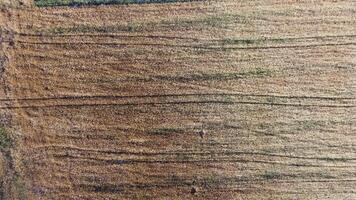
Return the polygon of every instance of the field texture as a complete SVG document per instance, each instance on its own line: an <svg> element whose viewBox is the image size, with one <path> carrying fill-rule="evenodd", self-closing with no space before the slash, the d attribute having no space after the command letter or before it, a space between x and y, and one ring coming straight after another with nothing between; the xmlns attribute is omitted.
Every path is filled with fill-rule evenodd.
<svg viewBox="0 0 356 200"><path fill-rule="evenodd" d="M134 4L116 5L122 1L43 1L4 1L0 5L0 199L222 199L356 199L356 2L349 0L302 1L294 0L232 0L155 3ZM107 5L96 5L102 2Z"/></svg>

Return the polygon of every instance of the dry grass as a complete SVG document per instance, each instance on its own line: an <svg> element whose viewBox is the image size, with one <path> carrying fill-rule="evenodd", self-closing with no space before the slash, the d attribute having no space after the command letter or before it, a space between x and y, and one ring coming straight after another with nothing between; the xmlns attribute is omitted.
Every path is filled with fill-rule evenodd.
<svg viewBox="0 0 356 200"><path fill-rule="evenodd" d="M356 186L355 139L356 126L355 19L356 8L352 1L324 1L320 4L313 1L244 1L224 0L220 1L155 4L89 6L79 7L4 7L0 24L8 41L1 43L1 59L6 60L0 92L3 96L0 105L3 111L11 114L11 133L16 139L11 155L13 162L12 188L6 194L31 199L290 199L355 199Z"/></svg>

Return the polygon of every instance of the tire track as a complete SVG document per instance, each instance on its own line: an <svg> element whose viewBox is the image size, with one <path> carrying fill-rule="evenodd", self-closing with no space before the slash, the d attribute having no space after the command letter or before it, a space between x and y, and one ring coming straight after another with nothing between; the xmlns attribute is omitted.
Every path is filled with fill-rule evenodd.
<svg viewBox="0 0 356 200"><path fill-rule="evenodd" d="M258 160L254 158L253 160L237 158L235 159L228 158L230 159L223 158L217 159L198 159L184 160L162 159L155 160L143 159L106 159L88 156L85 157L65 154L53 154L54 158L62 159L71 158L69 159L82 160L80 159L86 160L90 160L98 162L104 165L110 164L111 165L131 165L143 163L144 164L181 164L204 163L204 164L211 163L255 163L262 164L277 165L295 167L299 167L332 168L342 168L346 169L356 167L353 165L330 165L314 164L296 163L298 162L292 163L287 163L275 161L263 160Z"/></svg>
<svg viewBox="0 0 356 200"><path fill-rule="evenodd" d="M40 34L18 33L14 33L17 35L24 37L37 37L41 38L46 37L52 38L75 37L96 37L103 38L101 37L122 38L139 38L160 39L170 39L185 40L198 41L219 42L223 42L226 40L218 39L206 39L187 37L166 36L162 35L163 36L157 35L129 35L107 34L47 34L49 35L44 34ZM286 40L290 41L291 40L303 40L314 39L319 40L335 38L356 38L356 35L326 35L324 36L314 36L296 37L278 38L278 40L284 41ZM277 39L272 38L263 38L263 41L273 41Z"/></svg>
<svg viewBox="0 0 356 200"><path fill-rule="evenodd" d="M259 94L255 94L233 93L187 93L185 94L168 94L146 95L132 95L128 96L114 95L94 95L72 96L62 96L44 97L40 97L18 98L6 98L0 99L0 101L43 101L48 100L71 99L85 99L108 98L121 99L132 98L150 98L173 97L181 97L198 96L196 97L205 96L232 96L255 97L271 97L287 99L309 99L332 100L356 100L356 97L351 97L317 96L295 96L279 95Z"/></svg>
<svg viewBox="0 0 356 200"><path fill-rule="evenodd" d="M132 43L117 43L109 42L111 43L91 42L73 42L69 43L55 42L30 42L17 40L19 41L15 41L20 44L33 45L53 45L57 46L70 45L85 45L108 46L152 46L156 47L179 48L196 49L211 50L217 51L234 50L257 50L280 49L285 49L308 48L320 47L341 46L352 46L356 45L356 43L354 42L342 43L331 43L321 44L299 45L295 45L273 46L263 46L241 47L207 47L203 46L183 45L158 44L150 43L142 43L138 44Z"/></svg>
<svg viewBox="0 0 356 200"><path fill-rule="evenodd" d="M356 105L339 105L317 104L306 104L276 103L256 102L250 101L252 102L244 101L215 101L211 100L209 101L182 101L160 102L153 102L131 103L85 103L71 104L73 103L67 104L59 104L37 105L30 105L8 106L4 106L0 107L0 109L21 109L44 108L53 108L66 107L68 108L72 107L76 108L81 107L97 107L114 106L118 107L133 106L146 106L169 105L173 105L206 104L234 105L258 105L273 106L296 107L310 107L333 108L356 108Z"/></svg>
<svg viewBox="0 0 356 200"><path fill-rule="evenodd" d="M115 95L95 95L46 97L20 98L12 98L0 99L0 102L12 105L6 105L0 106L0 109L38 108L65 107L77 107L100 106L140 106L149 105L153 106L158 105L173 105L196 104L222 104L229 105L246 104L255 105L278 106L307 107L318 107L341 108L351 108L356 107L355 97L339 97L331 96L327 97L317 96L298 96L278 95L256 94L232 93L188 93L186 94L138 95L125 96ZM14 102L18 103L15 105L12 103Z"/></svg>
<svg viewBox="0 0 356 200"><path fill-rule="evenodd" d="M124 155L147 156L166 156L189 155L207 156L212 155L225 156L240 155L249 155L254 156L254 155L270 157L275 157L292 159L311 160L334 161L355 161L356 158L342 158L318 157L296 156L288 155L276 154L257 152L236 151L210 152L143 152L121 151L108 150L92 149L86 149L78 148L67 146L48 146L35 149L40 149L53 150L57 152L59 150L70 150L82 152L97 153L109 154L120 155Z"/></svg>

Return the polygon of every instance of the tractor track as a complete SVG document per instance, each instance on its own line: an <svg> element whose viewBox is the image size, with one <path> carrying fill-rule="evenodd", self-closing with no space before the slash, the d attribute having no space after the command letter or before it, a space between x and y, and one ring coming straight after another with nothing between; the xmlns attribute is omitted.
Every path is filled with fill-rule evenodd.
<svg viewBox="0 0 356 200"><path fill-rule="evenodd" d="M230 105L247 104L256 105L279 106L306 107L318 107L341 108L352 108L356 107L355 98L347 97L315 97L309 96L305 97L301 96L288 96L266 95L231 94L226 93L224 94L187 94L157 95L135 96L119 96L111 95L107 96L103 95L83 96L64 96L58 97L36 98L1 99L0 100L4 104L4 106L0 106L0 109L39 108L66 107L81 107L104 106L133 106L156 105L205 104L221 104ZM12 102L16 102L19 104L15 106L6 106L7 104ZM270 97L273 97L273 102L268 102ZM279 103L277 102L288 100L284 103ZM233 98L229 100L224 100L224 98Z"/></svg>

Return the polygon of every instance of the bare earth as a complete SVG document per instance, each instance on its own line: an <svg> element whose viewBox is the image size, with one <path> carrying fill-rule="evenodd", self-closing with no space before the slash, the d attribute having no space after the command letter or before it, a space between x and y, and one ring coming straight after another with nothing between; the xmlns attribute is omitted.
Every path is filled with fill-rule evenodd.
<svg viewBox="0 0 356 200"><path fill-rule="evenodd" d="M221 0L185 3L72 7L35 8L30 1L3 1L0 8L0 124L5 127L13 142L12 146L2 149L0 155L0 199L257 199L356 199L356 5L355 1L267 0Z"/></svg>

